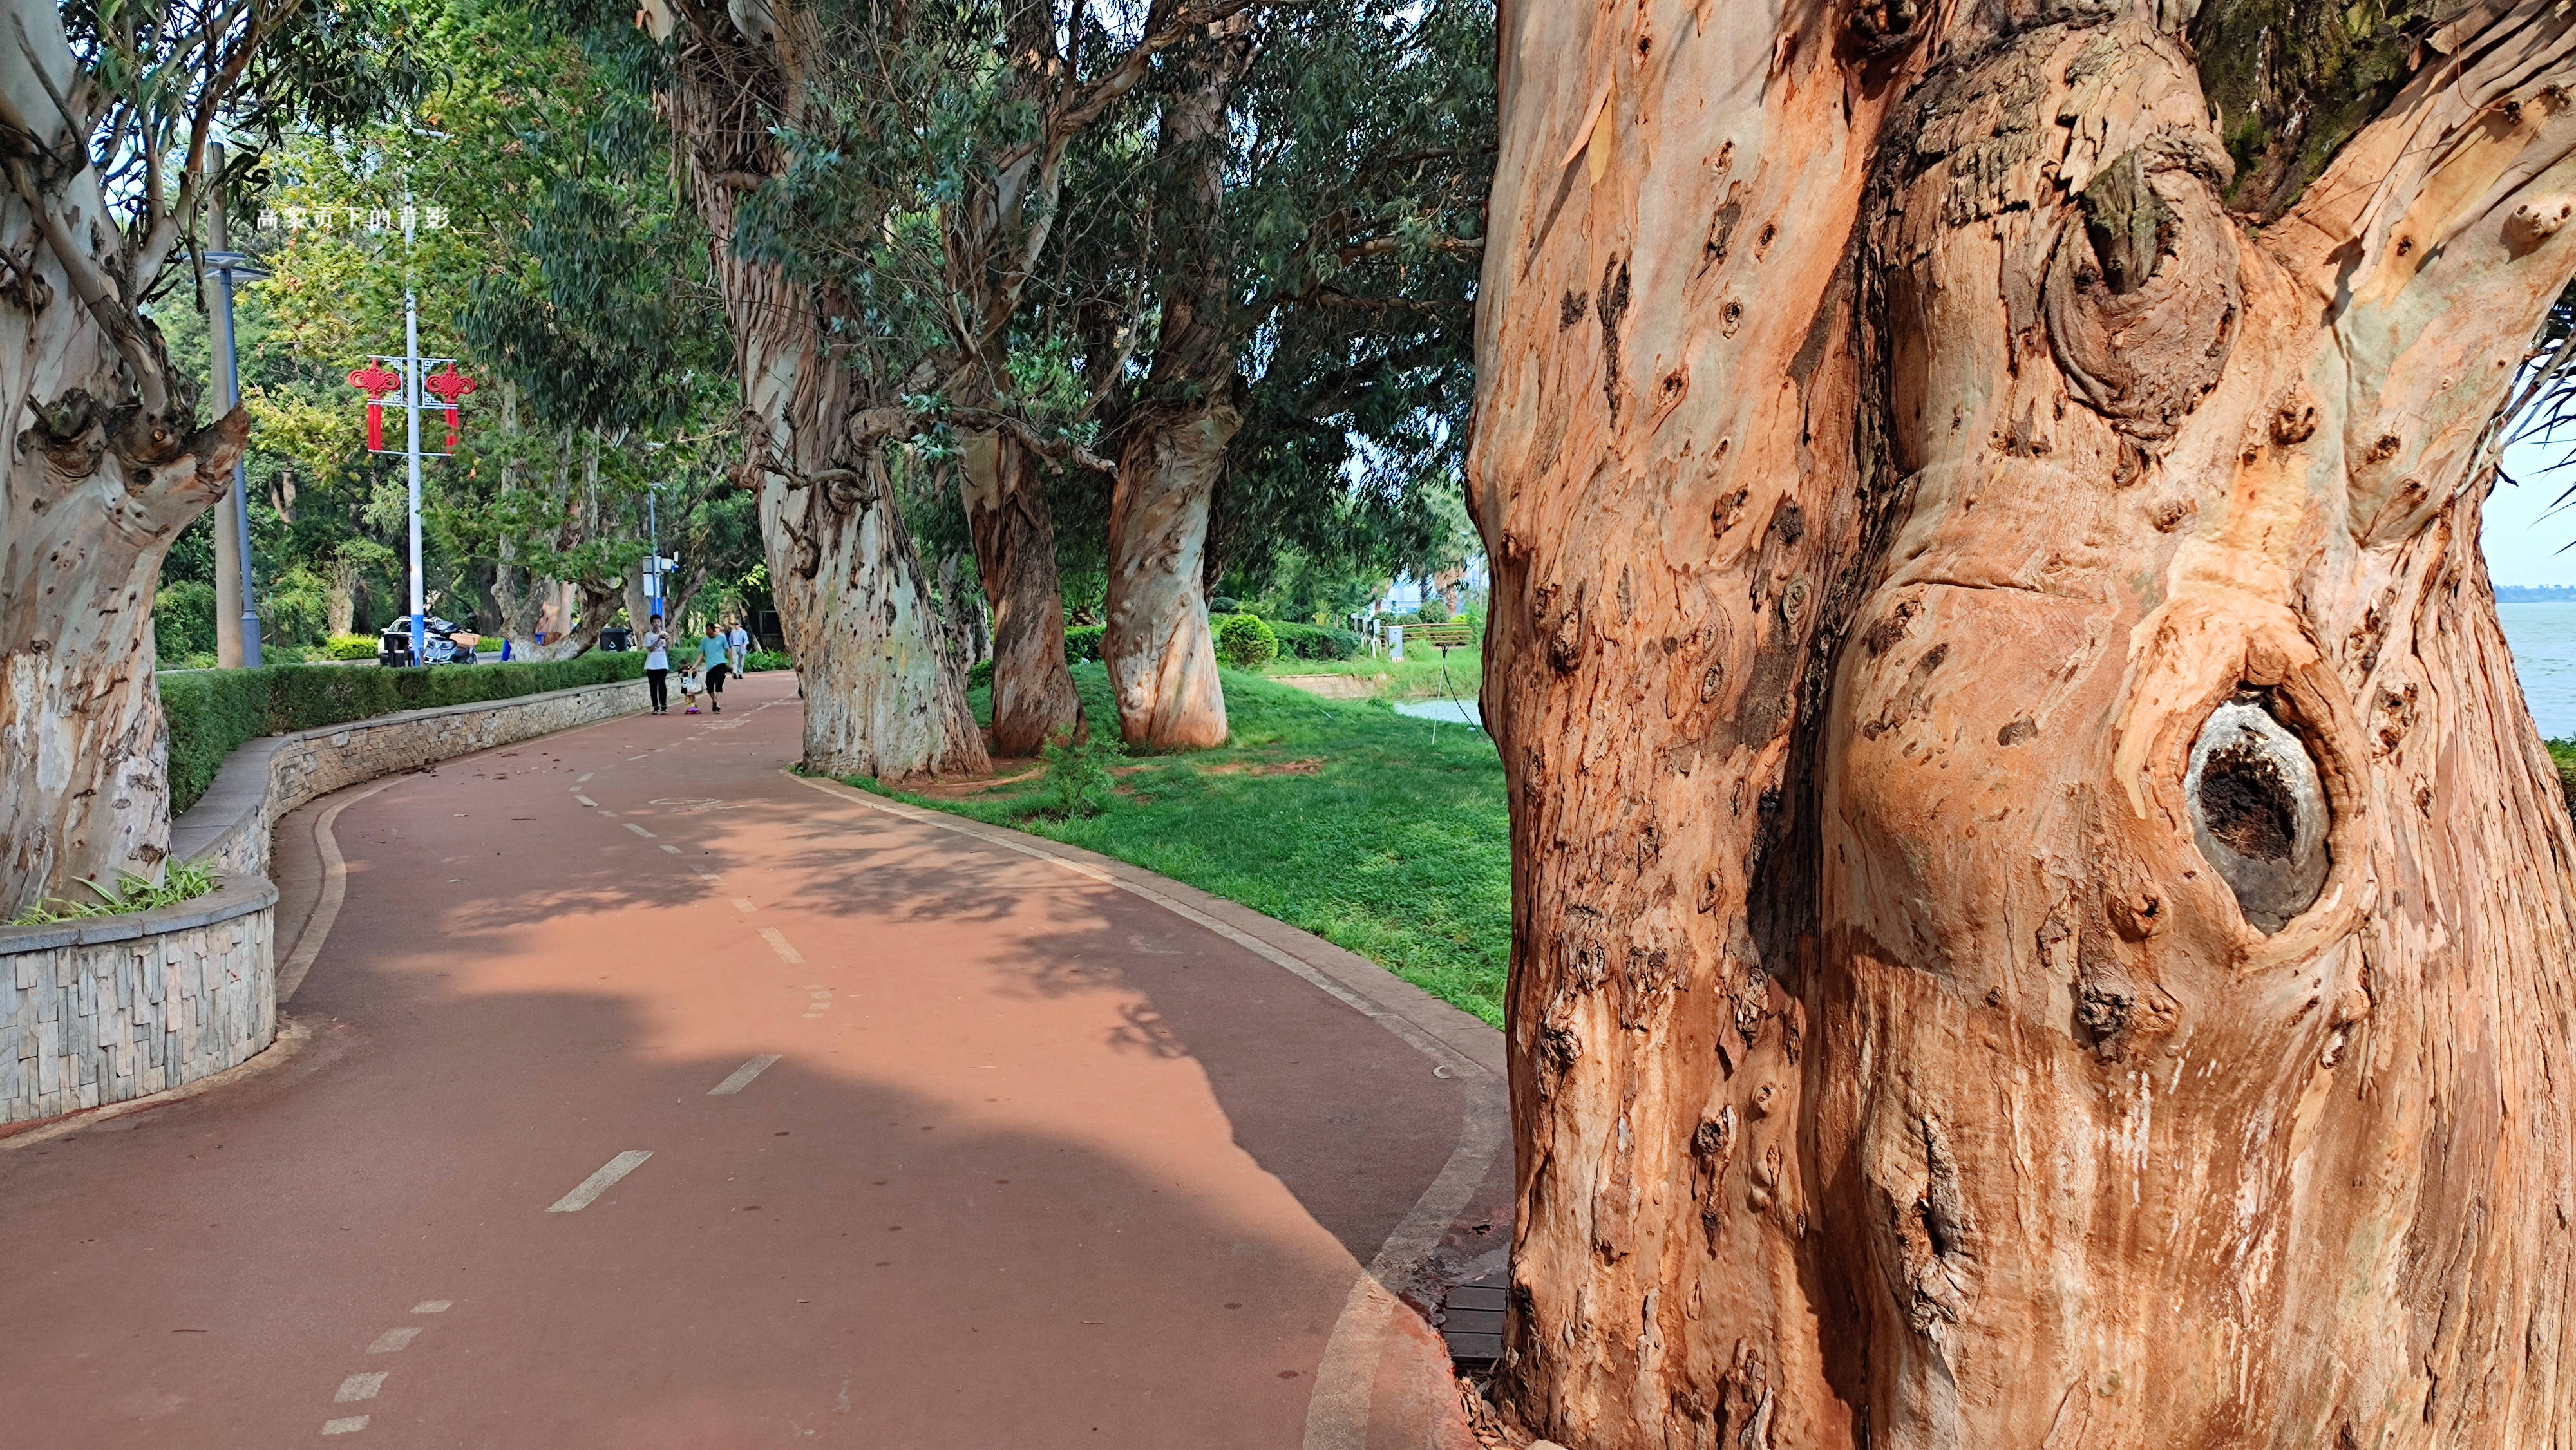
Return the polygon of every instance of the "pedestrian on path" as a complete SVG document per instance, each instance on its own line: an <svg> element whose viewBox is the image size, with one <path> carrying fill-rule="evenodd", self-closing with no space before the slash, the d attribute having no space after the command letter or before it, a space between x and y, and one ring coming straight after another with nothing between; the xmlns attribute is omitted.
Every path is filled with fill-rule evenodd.
<svg viewBox="0 0 2576 1450"><path fill-rule="evenodd" d="M680 671L678 682L685 708L683 713L693 715L699 713L698 698L702 685L698 663L694 660L689 660Z"/></svg>
<svg viewBox="0 0 2576 1450"><path fill-rule="evenodd" d="M651 703L651 714L667 714L668 700L667 678L670 666L668 651L672 641L671 636L664 631L662 617L655 613L641 643L646 652L645 669Z"/></svg>
<svg viewBox="0 0 2576 1450"><path fill-rule="evenodd" d="M731 626L727 638L730 669L732 674L737 677L745 671L750 638L738 619Z"/></svg>
<svg viewBox="0 0 2576 1450"><path fill-rule="evenodd" d="M720 695L731 668L729 643L715 623L709 622L700 649L700 658L704 666L709 703L715 713L721 713Z"/></svg>

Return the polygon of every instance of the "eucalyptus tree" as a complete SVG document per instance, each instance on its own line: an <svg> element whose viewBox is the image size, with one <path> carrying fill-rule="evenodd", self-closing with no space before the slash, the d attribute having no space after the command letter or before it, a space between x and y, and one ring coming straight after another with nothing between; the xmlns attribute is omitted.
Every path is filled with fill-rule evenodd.
<svg viewBox="0 0 2576 1450"><path fill-rule="evenodd" d="M1423 460L1455 455L1455 422L1464 407L1466 318L1481 244L1480 200L1491 157L1491 7L1480 0L1384 3L1247 12L1175 49L1152 89L1158 104L1150 212L1137 240L1150 301L1130 376L1113 379L1118 463L1108 526L1107 630L1102 644L1127 741L1156 748L1214 745L1228 735L1203 590L1211 506L1230 465L1244 468L1246 500L1266 499L1297 520L1347 519L1442 471ZM1234 446L1248 414L1259 424L1240 460ZM1379 435L1382 451L1353 450L1366 431ZM1418 507L1390 514L1423 524Z"/></svg>
<svg viewBox="0 0 2576 1450"><path fill-rule="evenodd" d="M175 371L147 310L183 274L211 188L244 184L256 173L259 149L291 125L327 129L359 120L418 91L422 78L397 15L367 0L179 0L115 4L10 0L0 80L0 431L13 452L0 473L0 911L11 912L87 879L160 872L167 846L166 730L157 704L148 634L155 573L175 534L222 493L249 428L245 412L200 424L194 385ZM215 175L210 148L223 132L235 146L226 174Z"/></svg>
<svg viewBox="0 0 2576 1450"><path fill-rule="evenodd" d="M1495 567L1484 698L1508 778L1515 862L1509 1046L1518 1189L1504 1393L1528 1427L1568 1446L2514 1446L2564 1443L2576 1426L2570 967L2576 956L2576 833L2517 686L2476 542L2505 405L2537 323L2576 270L2576 15L2543 0L2307 5L2264 0L2000 0L1978 4L1619 2L1505 8L1499 158L1481 286L1470 498Z"/></svg>

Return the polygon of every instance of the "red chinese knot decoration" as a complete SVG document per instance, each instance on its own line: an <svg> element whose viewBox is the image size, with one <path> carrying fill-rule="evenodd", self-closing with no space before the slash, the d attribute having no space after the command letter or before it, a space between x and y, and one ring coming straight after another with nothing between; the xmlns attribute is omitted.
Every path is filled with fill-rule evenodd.
<svg viewBox="0 0 2576 1450"><path fill-rule="evenodd" d="M386 369L380 364L371 362L367 367L349 372L347 382L367 396L366 425L367 446L372 451L382 451L382 399L396 390L402 383L400 375Z"/></svg>
<svg viewBox="0 0 2576 1450"><path fill-rule="evenodd" d="M451 364L424 379L423 387L444 404L447 429L446 450L453 454L459 443L459 415L458 404L462 397L476 390L478 384Z"/></svg>

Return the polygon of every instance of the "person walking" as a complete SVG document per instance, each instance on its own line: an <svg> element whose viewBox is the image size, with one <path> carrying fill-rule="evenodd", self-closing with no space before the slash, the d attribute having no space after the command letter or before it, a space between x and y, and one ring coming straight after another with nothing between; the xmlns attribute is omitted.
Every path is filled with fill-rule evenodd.
<svg viewBox="0 0 2576 1450"><path fill-rule="evenodd" d="M731 673L737 677L745 671L750 638L738 619L731 626L727 639Z"/></svg>
<svg viewBox="0 0 2576 1450"><path fill-rule="evenodd" d="M668 697L667 678L670 666L668 651L672 641L670 635L664 631L662 617L657 614L652 617L651 624L640 643L646 652L645 673L648 684L652 713L658 715L667 713Z"/></svg>
<svg viewBox="0 0 2576 1450"><path fill-rule="evenodd" d="M700 659L703 664L710 707L714 713L721 713L720 697L726 679L731 672L728 641L713 621L707 624L705 636L700 646Z"/></svg>

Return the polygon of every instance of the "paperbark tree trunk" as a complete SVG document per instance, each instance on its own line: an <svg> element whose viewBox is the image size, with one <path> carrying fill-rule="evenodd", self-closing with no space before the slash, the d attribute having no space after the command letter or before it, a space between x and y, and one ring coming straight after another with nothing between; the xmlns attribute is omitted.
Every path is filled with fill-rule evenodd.
<svg viewBox="0 0 2576 1450"><path fill-rule="evenodd" d="M2576 268L2570 21L2543 3L2454 5L2321 174L2257 228L2221 205L2232 172L2184 30L2242 5L1506 6L1501 151L1482 292L1471 500L1495 565L1485 705L1510 781L1516 885L1510 1034L1519 1193L1505 1396L1530 1426L1571 1447L2555 1445L2573 1428L2569 961L2576 956L2576 836L2514 680L2475 543L2495 418L2543 308Z"/></svg>
<svg viewBox="0 0 2576 1450"><path fill-rule="evenodd" d="M1086 726L1065 658L1065 629L1054 533L1038 459L1021 439L1005 431L968 435L963 443L960 473L961 493L973 536L978 572L993 615L992 751L1001 756L1025 757L1037 754L1043 744L1083 738Z"/></svg>
<svg viewBox="0 0 2576 1450"><path fill-rule="evenodd" d="M827 319L843 310L827 288L797 282L776 265L744 259L732 247L738 198L785 165L770 125L805 103L802 68L815 49L810 23L790 6L735 6L730 12L685 4L647 7L643 19L660 36L678 27L679 51L664 104L687 161L689 194L712 237L714 273L730 324L769 572L785 639L805 683L805 768L820 773L888 778L989 769L989 758L966 701L963 673L943 652L926 577L900 515L879 438L862 426L862 381L828 346Z"/></svg>
<svg viewBox="0 0 2576 1450"><path fill-rule="evenodd" d="M102 290L120 252L93 170L84 165L30 167L24 148L78 159L89 137L70 134L53 98L78 89L58 17L24 4L12 9L18 55L0 70L0 116L18 119L0 153L20 185L0 192L0 434L9 452L0 462L0 920L48 898L92 899L78 881L112 884L123 870L159 880L168 847L167 733L155 685L151 609L161 563L177 533L221 496L249 432L248 414L238 410L203 428L155 330ZM29 209L30 194L43 203L45 219Z"/></svg>
<svg viewBox="0 0 2576 1450"><path fill-rule="evenodd" d="M1114 690L1124 741L1149 748L1205 748L1223 744L1228 728L1201 579L1210 508L1229 442L1241 422L1232 400L1237 378L1231 271L1224 241L1224 186L1230 99L1250 55L1247 17L1240 16L1176 51L1173 65L1182 78L1163 102L1157 136L1158 166L1164 178L1158 218L1159 330L1142 400L1127 426L1112 497L1103 657Z"/></svg>

